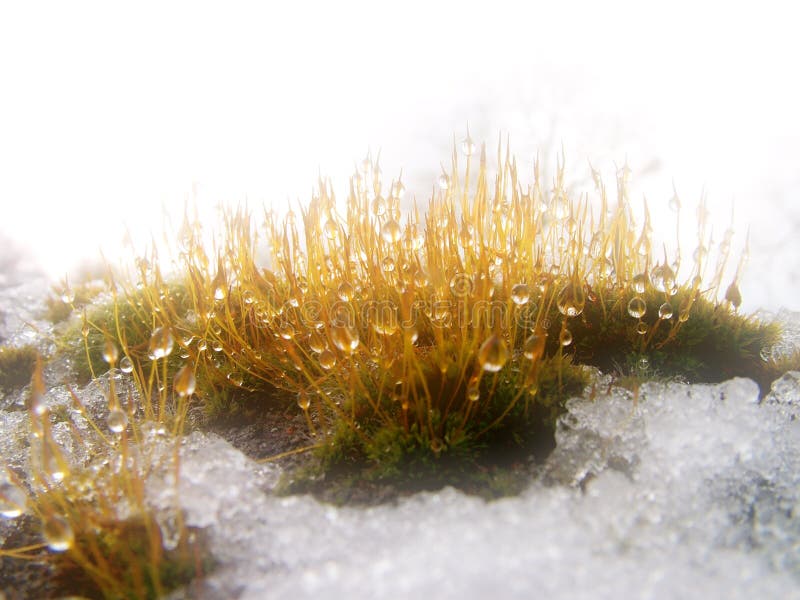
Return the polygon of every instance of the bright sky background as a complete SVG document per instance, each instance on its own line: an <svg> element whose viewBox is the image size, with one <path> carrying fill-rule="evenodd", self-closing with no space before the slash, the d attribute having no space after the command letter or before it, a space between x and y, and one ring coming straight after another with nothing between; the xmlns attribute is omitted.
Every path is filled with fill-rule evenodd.
<svg viewBox="0 0 800 600"><path fill-rule="evenodd" d="M283 207L289 199L306 201L320 171L344 191L355 161L380 148L385 177L395 176L401 167L411 187L423 201L455 135L461 138L468 121L474 138L494 144L500 131L507 133L521 162L530 161L538 148L547 153L563 144L574 176L584 176L588 158L612 181L615 165L628 160L637 182L636 192L662 208L670 197L673 178L686 207L691 209L705 186L711 208L724 229L735 199L738 235L752 226L753 256L744 286L746 308L787 306L799 310L800 138L797 19L787 3L601 2L369 2L193 3L39 2L0 3L0 231L24 242L52 276L61 277L78 259L95 257L100 246L111 257L120 249L124 221L137 235L161 224L161 204L176 212L195 183L203 203L243 200Z"/></svg>

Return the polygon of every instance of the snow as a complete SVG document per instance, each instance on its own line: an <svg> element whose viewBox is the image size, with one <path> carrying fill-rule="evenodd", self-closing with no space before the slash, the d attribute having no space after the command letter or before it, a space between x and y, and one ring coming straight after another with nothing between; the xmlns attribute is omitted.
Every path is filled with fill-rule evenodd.
<svg viewBox="0 0 800 600"><path fill-rule="evenodd" d="M307 496L277 497L270 492L278 478L277 468L255 464L215 435L191 434L183 449L179 497L191 525L209 528L213 552L221 565L202 585L203 598L282 598L480 598L499 596L506 598L800 598L800 422L785 410L800 405L799 373L791 373L776 383L773 392L759 403L757 385L748 379L736 379L717 385L643 385L637 398L622 389L571 400L558 428L557 445L543 473L521 496L486 502L449 488L370 508L332 507Z"/></svg>

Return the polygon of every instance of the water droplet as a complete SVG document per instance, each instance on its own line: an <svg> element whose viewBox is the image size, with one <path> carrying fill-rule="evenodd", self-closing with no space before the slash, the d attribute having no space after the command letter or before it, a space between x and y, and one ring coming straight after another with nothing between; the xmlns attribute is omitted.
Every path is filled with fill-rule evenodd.
<svg viewBox="0 0 800 600"><path fill-rule="evenodd" d="M385 213L387 208L385 199L381 195L376 196L371 205L373 214L378 217L383 216Z"/></svg>
<svg viewBox="0 0 800 600"><path fill-rule="evenodd" d="M533 361L539 360L544 355L546 340L546 335L543 331L539 330L528 337L524 342L523 353L526 358Z"/></svg>
<svg viewBox="0 0 800 600"><path fill-rule="evenodd" d="M479 377L476 375L470 378L467 388L466 392L466 396L469 401L473 402L477 402L480 397L480 382Z"/></svg>
<svg viewBox="0 0 800 600"><path fill-rule="evenodd" d="M638 362L637 366L640 371L647 371L649 368L649 359L646 357L641 357Z"/></svg>
<svg viewBox="0 0 800 600"><path fill-rule="evenodd" d="M438 185L441 190L447 190L450 186L450 180L449 176L443 173L439 176L437 181Z"/></svg>
<svg viewBox="0 0 800 600"><path fill-rule="evenodd" d="M117 362L119 354L117 347L111 340L106 340L103 349L102 356L105 362L111 365L113 365Z"/></svg>
<svg viewBox="0 0 800 600"><path fill-rule="evenodd" d="M113 408L109 413L106 421L109 428L113 433L120 433L127 427L128 421L127 414L122 410L118 408Z"/></svg>
<svg viewBox="0 0 800 600"><path fill-rule="evenodd" d="M382 267L385 272L393 272L395 269L395 260L390 257L385 257L382 262Z"/></svg>
<svg viewBox="0 0 800 600"><path fill-rule="evenodd" d="M243 377L241 373L235 371L231 371L233 372L228 373L227 378L229 382L233 385L240 388L243 384Z"/></svg>
<svg viewBox="0 0 800 600"><path fill-rule="evenodd" d="M636 325L636 330L637 334L641 335L645 335L648 331L648 327L646 323L642 321L641 321Z"/></svg>
<svg viewBox="0 0 800 600"><path fill-rule="evenodd" d="M199 352L203 352L207 350L207 343L205 340L201 339L202 340L199 340L197 345L198 351Z"/></svg>
<svg viewBox="0 0 800 600"><path fill-rule="evenodd" d="M583 311L585 304L585 296L583 288L580 283L570 282L563 287L558 296L557 301L557 307L560 313L568 317L574 317L580 315Z"/></svg>
<svg viewBox="0 0 800 600"><path fill-rule="evenodd" d="M398 222L394 219L390 219L381 227L381 237L388 243L395 243L402 237L402 230Z"/></svg>
<svg viewBox="0 0 800 600"><path fill-rule="evenodd" d="M301 391L298 395L297 399L297 403L300 408L304 411L308 410L310 406L310 399L308 395L305 391Z"/></svg>
<svg viewBox="0 0 800 600"><path fill-rule="evenodd" d="M61 301L65 304L72 304L75 299L75 293L71 288L67 286L62 292L61 297Z"/></svg>
<svg viewBox="0 0 800 600"><path fill-rule="evenodd" d="M220 341L215 341L212 345L212 350L215 352L222 352L223 348L223 346Z"/></svg>
<svg viewBox="0 0 800 600"><path fill-rule="evenodd" d="M320 353L319 358L320 366L325 369L328 370L334 367L336 363L336 358L333 352L326 348Z"/></svg>
<svg viewBox="0 0 800 600"><path fill-rule="evenodd" d="M644 300L638 296L634 296L629 302L627 306L627 310L630 316L634 318L639 319L645 315L646 311L646 304Z"/></svg>
<svg viewBox="0 0 800 600"><path fill-rule="evenodd" d="M563 328L559 336L559 340L561 345L565 347L570 345L573 341L573 337L571 332L568 328Z"/></svg>
<svg viewBox="0 0 800 600"><path fill-rule="evenodd" d="M347 281L343 281L337 288L337 294L340 300L344 302L348 302L353 298L354 294L354 289L352 285Z"/></svg>
<svg viewBox="0 0 800 600"><path fill-rule="evenodd" d="M415 344L419 337L419 333L417 328L413 325L403 326L403 333L404 337L408 340L410 344Z"/></svg>
<svg viewBox="0 0 800 600"><path fill-rule="evenodd" d="M327 348L327 344L325 339L317 330L313 330L309 338L309 348L313 351L317 353L321 353Z"/></svg>
<svg viewBox="0 0 800 600"><path fill-rule="evenodd" d="M483 370L491 372L499 372L508 360L508 350L504 341L498 335L494 334L483 342L478 353L478 362Z"/></svg>
<svg viewBox="0 0 800 600"><path fill-rule="evenodd" d="M169 329L165 327L159 327L153 331L150 339L148 348L149 356L153 361L168 356L172 351L174 344L174 339Z"/></svg>
<svg viewBox="0 0 800 600"><path fill-rule="evenodd" d="M392 335L398 330L398 322L396 310L395 308L389 305L379 305L377 308L372 325L374 330L381 335Z"/></svg>
<svg viewBox="0 0 800 600"><path fill-rule="evenodd" d="M514 303L519 306L522 306L528 303L530 298L530 292L528 287L525 283L521 283L513 286L511 292L511 298Z"/></svg>
<svg viewBox="0 0 800 600"><path fill-rule="evenodd" d="M0 484L0 517L11 519L18 517L25 511L27 500L27 496L24 490L10 481L2 481Z"/></svg>
<svg viewBox="0 0 800 600"><path fill-rule="evenodd" d="M123 373L130 374L133 370L133 364L131 360L126 356L121 359L119 366L119 368Z"/></svg>
<svg viewBox="0 0 800 600"><path fill-rule="evenodd" d="M328 219L324 225L324 231L326 236L329 240L333 240L336 238L338 231L338 226L334 219Z"/></svg>
<svg viewBox="0 0 800 600"><path fill-rule="evenodd" d="M672 305L668 302L664 302L659 308L659 318L663 320L667 320L672 318L673 314L673 310Z"/></svg>
<svg viewBox="0 0 800 600"><path fill-rule="evenodd" d="M194 392L196 387L196 379L192 369L189 365L185 365L179 369L174 378L173 383L173 387L178 396L185 397L191 396Z"/></svg>
<svg viewBox="0 0 800 600"><path fill-rule="evenodd" d="M287 321L281 324L279 328L279 333L280 337L286 340L289 340L293 338L295 334L295 330L291 323Z"/></svg>
<svg viewBox="0 0 800 600"><path fill-rule="evenodd" d="M250 290L245 290L242 295L242 299L245 304L247 305L251 305L255 302L255 297L254 293Z"/></svg>
<svg viewBox="0 0 800 600"><path fill-rule="evenodd" d="M57 515L53 515L45 519L42 526L42 533L49 549L55 552L63 552L69 549L72 545L74 541L74 534L72 528L64 518Z"/></svg>
<svg viewBox="0 0 800 600"><path fill-rule="evenodd" d="M669 200L669 207L673 212L677 212L679 211L681 206L679 198L675 193Z"/></svg>
<svg viewBox="0 0 800 600"><path fill-rule="evenodd" d="M347 353L352 353L358 348L359 342L359 336L357 331L352 327L344 323L332 323L330 330L331 339L335 346L340 350Z"/></svg>
<svg viewBox="0 0 800 600"><path fill-rule="evenodd" d="M646 288L647 282L647 273L639 273L633 277L632 284L633 288L636 293L640 294L644 293Z"/></svg>
<svg viewBox="0 0 800 600"><path fill-rule="evenodd" d="M475 149L475 145L471 137L467 136L461 143L461 150L464 155L468 157L474 153Z"/></svg>

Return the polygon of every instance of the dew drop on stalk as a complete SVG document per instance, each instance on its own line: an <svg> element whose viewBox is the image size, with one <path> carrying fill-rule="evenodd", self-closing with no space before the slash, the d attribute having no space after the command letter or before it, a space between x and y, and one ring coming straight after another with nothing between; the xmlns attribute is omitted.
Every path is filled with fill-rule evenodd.
<svg viewBox="0 0 800 600"><path fill-rule="evenodd" d="M646 323L642 321L640 321L637 325L636 330L637 334L641 335L645 335L648 331L648 327Z"/></svg>
<svg viewBox="0 0 800 600"><path fill-rule="evenodd" d="M437 181L438 185L441 190L447 190L450 186L450 180L449 176L443 173L439 176Z"/></svg>
<svg viewBox="0 0 800 600"><path fill-rule="evenodd" d="M201 339L200 341L199 339L197 346L198 352L204 352L207 348L207 343L205 340Z"/></svg>
<svg viewBox="0 0 800 600"><path fill-rule="evenodd" d="M336 358L333 352L326 348L320 353L319 358L319 362L321 367L328 370L334 367L336 363Z"/></svg>
<svg viewBox="0 0 800 600"><path fill-rule="evenodd" d="M473 402L477 402L480 397L480 381L478 376L472 376L469 381L466 392L466 396L469 401Z"/></svg>
<svg viewBox="0 0 800 600"><path fill-rule="evenodd" d="M543 332L535 332L525 340L523 348L523 353L526 358L533 361L540 359L544 354L546 339L546 334Z"/></svg>
<svg viewBox="0 0 800 600"><path fill-rule="evenodd" d="M298 395L297 402L298 406L304 411L307 411L310 407L310 399L308 395L305 391L301 391Z"/></svg>
<svg viewBox="0 0 800 600"><path fill-rule="evenodd" d="M344 352L351 354L358 348L359 342L359 336L357 331L352 327L344 323L332 323L330 330L331 340L338 349Z"/></svg>
<svg viewBox="0 0 800 600"><path fill-rule="evenodd" d="M511 292L511 298L514 303L518 306L522 306L528 303L530 299L530 292L528 287L525 283L521 283L513 286Z"/></svg>
<svg viewBox="0 0 800 600"><path fill-rule="evenodd" d="M127 414L119 408L112 408L109 413L106 421L109 428L113 433L120 433L127 427L128 421Z"/></svg>
<svg viewBox="0 0 800 600"><path fill-rule="evenodd" d="M339 285L337 289L337 297L344 302L348 302L353 298L354 294L354 289L352 285L346 281L342 281Z"/></svg>
<svg viewBox="0 0 800 600"><path fill-rule="evenodd" d="M18 517L25 511L27 500L27 496L24 490L10 481L2 481L0 484L0 517L11 519Z"/></svg>
<svg viewBox="0 0 800 600"><path fill-rule="evenodd" d="M184 397L190 396L194 393L196 386L196 379L192 369L188 365L184 365L176 374L173 383L174 390L179 396Z"/></svg>
<svg viewBox="0 0 800 600"><path fill-rule="evenodd" d="M639 273L633 277L632 282L632 287L636 293L640 294L644 293L646 288L647 282L647 275L644 273Z"/></svg>
<svg viewBox="0 0 800 600"><path fill-rule="evenodd" d="M243 384L243 377L241 373L234 371L227 374L227 380L233 385L240 388Z"/></svg>
<svg viewBox="0 0 800 600"><path fill-rule="evenodd" d="M646 311L646 304L644 300L639 296L635 296L628 302L627 309L629 315L634 318L639 319L645 315Z"/></svg>
<svg viewBox="0 0 800 600"><path fill-rule="evenodd" d="M463 154L468 157L474 153L475 149L475 145L471 137L467 136L461 143L461 149Z"/></svg>
<svg viewBox="0 0 800 600"><path fill-rule="evenodd" d="M153 361L168 356L172 351L174 344L174 339L169 329L165 327L159 327L153 331L148 346L149 356Z"/></svg>
<svg viewBox="0 0 800 600"><path fill-rule="evenodd" d="M114 365L118 361L119 353L117 347L111 340L107 340L104 344L102 355L104 361L110 365Z"/></svg>
<svg viewBox="0 0 800 600"><path fill-rule="evenodd" d="M400 225L396 220L390 218L381 228L381 237L388 243L395 243L401 238L402 232Z"/></svg>
<svg viewBox="0 0 800 600"><path fill-rule="evenodd" d="M56 552L63 552L69 549L72 545L74 541L74 534L72 529L68 522L62 517L57 515L53 515L45 518L42 527L42 533L45 541L50 550Z"/></svg>
<svg viewBox="0 0 800 600"><path fill-rule="evenodd" d="M674 212L678 212L680 209L680 201L677 195L678 194L674 194L669 200L669 208Z"/></svg>
<svg viewBox="0 0 800 600"><path fill-rule="evenodd" d="M324 351L327 347L327 344L323 336L315 329L310 335L309 340L309 347L313 352L320 353Z"/></svg>
<svg viewBox="0 0 800 600"><path fill-rule="evenodd" d="M580 315L583 311L585 304L585 296L582 286L578 283L571 282L565 285L560 292L557 299L557 307L560 313L568 317L574 317Z"/></svg>
<svg viewBox="0 0 800 600"><path fill-rule="evenodd" d="M289 340L293 338L295 334L295 330L293 326L287 321L282 323L279 330L280 337L286 340Z"/></svg>
<svg viewBox="0 0 800 600"><path fill-rule="evenodd" d="M131 360L126 356L120 360L119 368L123 373L130 374L133 370L133 364Z"/></svg>
<svg viewBox="0 0 800 600"><path fill-rule="evenodd" d="M382 267L385 272L393 272L395 269L395 260L390 257L385 257L382 262Z"/></svg>
<svg viewBox="0 0 800 600"><path fill-rule="evenodd" d="M504 342L497 334L493 334L484 341L479 350L478 355L478 361L482 369L489 372L496 372L500 371L508 360L508 350Z"/></svg>
<svg viewBox="0 0 800 600"><path fill-rule="evenodd" d="M640 371L647 371L649 368L649 359L646 357L641 357L638 362L637 366Z"/></svg>
<svg viewBox="0 0 800 600"><path fill-rule="evenodd" d="M326 237L330 240L335 239L338 232L338 225L334 220L330 219L325 222L324 226L324 230Z"/></svg>
<svg viewBox="0 0 800 600"><path fill-rule="evenodd" d="M573 341L573 337L571 332L568 328L563 328L559 336L559 341L561 346L565 347L570 345Z"/></svg>
<svg viewBox="0 0 800 600"><path fill-rule="evenodd" d="M373 214L378 217L383 216L385 213L387 208L385 199L379 195L373 200L371 206Z"/></svg>
<svg viewBox="0 0 800 600"><path fill-rule="evenodd" d="M672 318L673 314L673 310L672 305L668 302L664 302L659 308L659 318L663 320L667 320Z"/></svg>
<svg viewBox="0 0 800 600"><path fill-rule="evenodd" d="M73 290L69 287L65 287L61 295L61 301L65 304L72 304L75 299L75 294Z"/></svg>

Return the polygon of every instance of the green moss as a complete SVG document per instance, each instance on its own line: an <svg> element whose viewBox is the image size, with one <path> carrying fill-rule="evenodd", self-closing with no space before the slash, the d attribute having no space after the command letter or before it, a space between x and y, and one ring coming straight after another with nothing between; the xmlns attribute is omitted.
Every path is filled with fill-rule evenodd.
<svg viewBox="0 0 800 600"><path fill-rule="evenodd" d="M168 550L164 548L159 525L152 513L122 521L107 522L76 532L75 545L70 551L54 557L55 581L60 593L95 599L155 599L209 572L213 566L203 531L188 527L173 549ZM86 561L94 565L92 569L85 568Z"/></svg>
<svg viewBox="0 0 800 600"><path fill-rule="evenodd" d="M336 503L371 499L372 494L379 500L389 496L439 488L449 485L486 498L493 498L519 493L529 479L521 475L531 459L543 459L553 447L555 422L567 399L581 393L589 382L590 374L585 368L572 364L570 357L558 355L543 361L539 369L538 391L532 396L518 397L519 375L524 359L516 358L498 374L496 381L489 377L482 384L481 392L488 398L484 412L464 429L459 428L461 415L449 422L442 423L439 411L434 409L431 419L432 427L440 426L445 433L439 441L413 425L407 429L402 425L403 419L398 414L395 425L377 420L361 420L357 431L340 421L333 433L317 451L314 462L291 475L291 481L283 482L284 493L310 492ZM453 392L465 394L465 387L452 380L440 384L446 398ZM437 385L438 369L432 369L430 385ZM462 397L456 401L469 401Z"/></svg>
<svg viewBox="0 0 800 600"><path fill-rule="evenodd" d="M0 390L7 392L24 387L30 382L38 354L38 352L35 347L28 345L19 347L5 346L0 347Z"/></svg>

